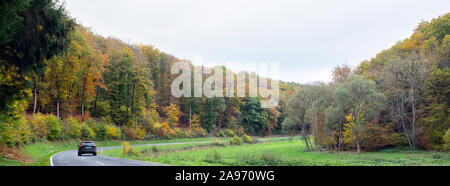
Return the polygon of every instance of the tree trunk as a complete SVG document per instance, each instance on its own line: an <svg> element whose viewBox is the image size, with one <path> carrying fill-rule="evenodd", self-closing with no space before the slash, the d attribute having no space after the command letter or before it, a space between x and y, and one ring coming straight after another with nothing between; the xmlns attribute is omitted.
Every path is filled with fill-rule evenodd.
<svg viewBox="0 0 450 186"><path fill-rule="evenodd" d="M340 152L342 148L342 125L340 122L339 127L339 146L338 144L339 147L338 148Z"/></svg>
<svg viewBox="0 0 450 186"><path fill-rule="evenodd" d="M356 127L354 128L355 132L356 143L357 149L357 153L359 156L360 152L360 148L359 139L357 128Z"/></svg>
<svg viewBox="0 0 450 186"><path fill-rule="evenodd" d="M60 118L59 105L59 99L57 99L57 118Z"/></svg>
<svg viewBox="0 0 450 186"><path fill-rule="evenodd" d="M35 87L34 89L34 99L33 114L37 113L36 112L37 100L37 92Z"/></svg>

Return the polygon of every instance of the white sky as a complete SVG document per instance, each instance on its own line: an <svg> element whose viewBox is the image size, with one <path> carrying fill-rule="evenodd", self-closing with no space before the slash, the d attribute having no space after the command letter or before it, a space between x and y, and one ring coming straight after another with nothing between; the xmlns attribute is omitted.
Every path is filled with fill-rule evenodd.
<svg viewBox="0 0 450 186"><path fill-rule="evenodd" d="M93 31L104 36L112 36L131 43L151 44L158 48L179 58L192 60L195 55L201 55L203 60L222 63L239 61L244 62L278 62L280 66L280 79L302 83L314 81L331 81L331 68L339 64L346 63L354 67L364 60L373 57L379 52L410 36L417 25L422 20L428 21L450 11L450 0L432 0L428 1L408 0L333 0L196 0L66 0L66 7L72 17L76 18L78 22L93 29Z"/></svg>

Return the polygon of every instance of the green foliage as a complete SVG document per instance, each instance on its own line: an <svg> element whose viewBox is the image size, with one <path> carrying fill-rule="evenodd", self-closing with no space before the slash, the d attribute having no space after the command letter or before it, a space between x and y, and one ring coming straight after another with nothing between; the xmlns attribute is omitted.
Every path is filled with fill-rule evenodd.
<svg viewBox="0 0 450 186"><path fill-rule="evenodd" d="M252 143L252 138L249 136L245 134L244 134L242 138L242 141L245 143Z"/></svg>
<svg viewBox="0 0 450 186"><path fill-rule="evenodd" d="M225 137L226 136L224 132L221 130L220 130L214 135L217 137Z"/></svg>
<svg viewBox="0 0 450 186"><path fill-rule="evenodd" d="M57 140L61 138L61 129L62 131L61 123L60 119L53 115L50 114L45 116L45 121L47 128L47 132L48 130L47 136L46 136L48 140Z"/></svg>
<svg viewBox="0 0 450 186"><path fill-rule="evenodd" d="M21 145L26 144L31 142L32 138L32 131L25 118L26 117L21 117L21 118L14 120L10 122L6 122L2 124L2 130L0 130L0 145L6 145L9 147L13 147L17 145Z"/></svg>
<svg viewBox="0 0 450 186"><path fill-rule="evenodd" d="M226 129L225 135L229 137L234 137L236 135L233 130L229 129Z"/></svg>
<svg viewBox="0 0 450 186"><path fill-rule="evenodd" d="M15 69L16 75L10 74L8 82L0 84L0 113L6 111L10 111L8 106L16 100L21 100L27 96L25 89L29 87L29 81L25 76L25 74L33 71L37 72L42 70L45 65L44 60L64 51L69 43L69 36L74 27L75 22L68 17L63 7L58 6L54 1L50 0L34 1L27 0L25 1L16 1L2 2L0 10L0 25L2 25L0 32L0 71L3 75L6 69ZM2 83L4 78L0 76Z"/></svg>
<svg viewBox="0 0 450 186"><path fill-rule="evenodd" d="M152 152L157 153L159 152L159 150L156 146L152 146Z"/></svg>
<svg viewBox="0 0 450 186"><path fill-rule="evenodd" d="M82 131L81 133L82 127L82 125L76 118L70 117L64 120L63 121L63 122L65 126L66 132L71 136L69 137L74 138L76 139L81 137L82 135Z"/></svg>
<svg viewBox="0 0 450 186"><path fill-rule="evenodd" d="M82 124L81 132L81 136L82 140L90 140L94 139L96 134L95 133L88 125L84 124L83 126Z"/></svg>
<svg viewBox="0 0 450 186"><path fill-rule="evenodd" d="M443 149L447 151L450 151L450 128L448 129L447 130L443 138L444 142Z"/></svg>
<svg viewBox="0 0 450 186"><path fill-rule="evenodd" d="M245 105L244 103L241 107L241 110L243 122L243 127L251 134L261 134L263 130L267 128L268 126L268 121L267 119L268 115L266 110L262 108L261 107L260 103L260 99L252 97L248 98L244 98Z"/></svg>
<svg viewBox="0 0 450 186"><path fill-rule="evenodd" d="M237 137L239 136L234 136L231 141L231 144L236 145L241 145L241 142L242 144L241 138Z"/></svg>

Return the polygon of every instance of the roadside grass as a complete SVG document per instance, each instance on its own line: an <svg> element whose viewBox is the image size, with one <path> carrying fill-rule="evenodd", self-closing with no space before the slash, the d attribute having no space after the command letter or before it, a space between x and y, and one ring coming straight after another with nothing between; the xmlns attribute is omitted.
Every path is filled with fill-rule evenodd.
<svg viewBox="0 0 450 186"><path fill-rule="evenodd" d="M70 140L68 141L62 141L54 142L48 141L35 143L23 146L21 149L22 153L33 160L31 163L26 163L14 160L11 160L0 157L0 166L48 166L50 163L50 157L54 154L62 151L76 149L80 141L78 140ZM129 141L131 145L149 144L166 143L180 142L203 141L211 141L217 138L183 138L181 139L157 140ZM97 147L116 146L121 146L123 141L121 140L107 140L105 141L96 141Z"/></svg>
<svg viewBox="0 0 450 186"><path fill-rule="evenodd" d="M221 147L211 145L204 148L191 148L193 146L202 144L189 144L162 146L157 147L161 151L155 152L148 150L148 147L138 149L146 152L138 156L122 156L122 149L116 149L104 151L103 155L113 156L172 165L196 166L223 165L262 166L266 165L287 166L424 166L428 165L439 166L450 166L450 153L446 152L435 152L415 150L411 150L400 148L387 149L375 152L362 152L359 156L351 152L304 152L305 147L303 141L298 138L291 139L288 137L283 140L274 138L260 139L258 141L265 141L265 143L247 144L232 146Z"/></svg>

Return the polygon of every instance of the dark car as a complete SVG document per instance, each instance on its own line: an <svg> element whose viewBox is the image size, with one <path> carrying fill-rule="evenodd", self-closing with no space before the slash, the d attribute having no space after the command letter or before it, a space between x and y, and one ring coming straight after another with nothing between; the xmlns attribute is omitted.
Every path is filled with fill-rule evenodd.
<svg viewBox="0 0 450 186"><path fill-rule="evenodd" d="M92 141L85 141L81 142L78 148L78 156L81 156L82 154L89 153L94 155L95 156L97 155L96 148L96 146L94 142Z"/></svg>

